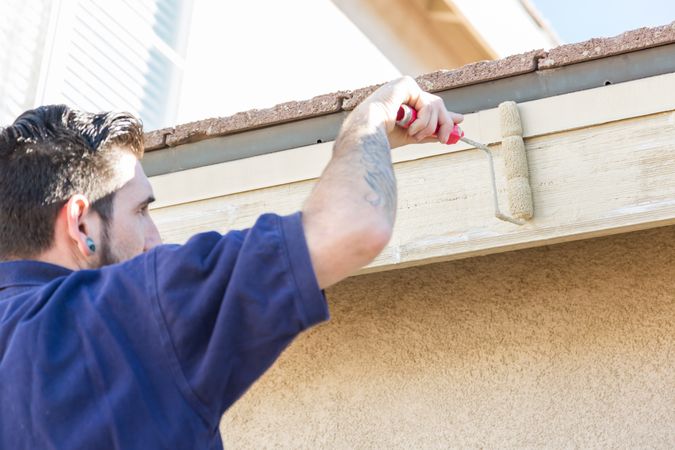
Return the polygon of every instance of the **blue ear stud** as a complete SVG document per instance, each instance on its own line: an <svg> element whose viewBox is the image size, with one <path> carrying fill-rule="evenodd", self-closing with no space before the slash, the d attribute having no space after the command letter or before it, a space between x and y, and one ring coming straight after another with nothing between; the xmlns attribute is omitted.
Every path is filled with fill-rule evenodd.
<svg viewBox="0 0 675 450"><path fill-rule="evenodd" d="M93 240L89 237L86 238L86 243L90 251L93 253L96 251L96 246Z"/></svg>

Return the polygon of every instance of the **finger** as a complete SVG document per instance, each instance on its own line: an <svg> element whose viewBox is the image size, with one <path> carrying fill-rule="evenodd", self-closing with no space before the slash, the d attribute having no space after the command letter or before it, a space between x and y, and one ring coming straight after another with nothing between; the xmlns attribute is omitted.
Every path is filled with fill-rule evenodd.
<svg viewBox="0 0 675 450"><path fill-rule="evenodd" d="M412 106L419 110L420 108L418 104L421 95L425 94L424 93L419 86L416 81L412 77L408 76L404 76L399 79L397 84L400 89L400 94L406 98L401 99L401 103L404 103Z"/></svg>
<svg viewBox="0 0 675 450"><path fill-rule="evenodd" d="M434 135L438 126L438 109L435 107L431 107L426 109L428 111L429 117L427 121L426 126L412 136L419 141L427 137Z"/></svg>
<svg viewBox="0 0 675 450"><path fill-rule="evenodd" d="M451 114L445 107L442 103L438 113L438 123L436 129L436 135L438 140L443 143L447 142L450 133L454 125Z"/></svg>
<svg viewBox="0 0 675 450"><path fill-rule="evenodd" d="M414 121L408 129L408 136L414 137L428 126L431 118L429 108L423 108L418 111L416 120Z"/></svg>
<svg viewBox="0 0 675 450"><path fill-rule="evenodd" d="M452 121L449 120L441 124L439 130L437 134L438 141L442 143L446 143L449 141L450 135L455 125ZM450 116L447 117L450 118Z"/></svg>
<svg viewBox="0 0 675 450"><path fill-rule="evenodd" d="M404 76L400 78L387 83L388 89L388 99L397 111L400 104L407 104L419 111L421 108L416 105L422 92L420 88L412 77L408 76Z"/></svg>
<svg viewBox="0 0 675 450"><path fill-rule="evenodd" d="M454 124L458 124L464 121L464 116L461 114L456 113L452 112L449 112L449 114Z"/></svg>

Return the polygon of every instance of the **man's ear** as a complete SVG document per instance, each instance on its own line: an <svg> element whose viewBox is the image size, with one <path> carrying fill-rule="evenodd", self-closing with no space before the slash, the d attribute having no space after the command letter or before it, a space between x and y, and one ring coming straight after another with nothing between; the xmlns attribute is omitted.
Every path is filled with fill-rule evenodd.
<svg viewBox="0 0 675 450"><path fill-rule="evenodd" d="M78 249L85 258L90 256L94 253L90 248L87 241L90 237L89 235L92 231L87 219L87 213L90 207L89 200L84 195L76 194L69 199L64 207L66 215L66 227L68 235L76 244Z"/></svg>

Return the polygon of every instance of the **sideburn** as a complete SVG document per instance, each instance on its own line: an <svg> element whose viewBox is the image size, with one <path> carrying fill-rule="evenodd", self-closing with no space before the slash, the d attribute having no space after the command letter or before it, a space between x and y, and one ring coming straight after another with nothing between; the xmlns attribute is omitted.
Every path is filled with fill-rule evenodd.
<svg viewBox="0 0 675 450"><path fill-rule="evenodd" d="M101 236L101 241L99 245L99 261L100 267L115 264L121 262L113 253L110 243L110 225L108 220L103 220L103 226Z"/></svg>
<svg viewBox="0 0 675 450"><path fill-rule="evenodd" d="M113 208L115 195L115 191L100 199L93 204L92 207L98 213L101 218L102 225L101 242L97 243L99 255L99 267L101 267L121 262L119 258L116 257L111 246L111 223L113 219Z"/></svg>

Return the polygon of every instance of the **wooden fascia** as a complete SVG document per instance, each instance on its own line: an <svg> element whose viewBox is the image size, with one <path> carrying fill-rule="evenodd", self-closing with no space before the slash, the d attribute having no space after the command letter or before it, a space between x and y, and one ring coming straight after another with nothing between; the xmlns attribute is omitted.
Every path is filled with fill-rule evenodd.
<svg viewBox="0 0 675 450"><path fill-rule="evenodd" d="M535 209L534 219L521 227L500 221L493 216L488 166L484 154L464 144L449 147L435 144L416 145L394 150L393 155L399 188L398 218L393 238L381 255L362 272L391 269L631 231L675 223L675 99L666 93L675 91L675 74L666 74L637 80L520 103ZM151 181L159 200L152 213L166 242L183 242L195 233L215 229L219 231L250 226L258 215L267 212L289 213L300 209L330 156L332 143L324 143L152 177ZM468 137L491 145L496 156L500 202L506 207L499 146L500 138L496 109L490 109L467 115L463 126Z"/></svg>

